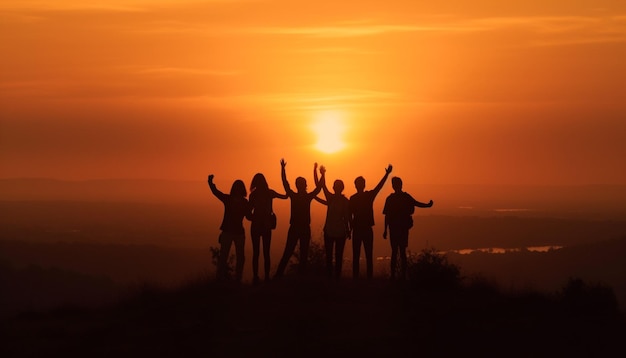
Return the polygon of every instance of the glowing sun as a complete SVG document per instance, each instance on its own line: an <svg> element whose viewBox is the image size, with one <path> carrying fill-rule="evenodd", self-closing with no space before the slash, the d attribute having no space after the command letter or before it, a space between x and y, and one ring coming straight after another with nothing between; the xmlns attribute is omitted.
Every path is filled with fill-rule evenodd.
<svg viewBox="0 0 626 358"><path fill-rule="evenodd" d="M317 136L317 140L315 147L320 151L326 153L334 153L343 149L346 145L343 140L342 137L345 130L344 117L342 113L334 110L325 110L317 113L314 118L314 122L312 128Z"/></svg>

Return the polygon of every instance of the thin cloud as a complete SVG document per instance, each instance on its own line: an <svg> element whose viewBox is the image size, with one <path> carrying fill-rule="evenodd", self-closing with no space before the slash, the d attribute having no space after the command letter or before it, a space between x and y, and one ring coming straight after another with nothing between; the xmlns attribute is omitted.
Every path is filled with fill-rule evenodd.
<svg viewBox="0 0 626 358"><path fill-rule="evenodd" d="M369 25L333 25L311 26L241 26L235 27L188 23L168 21L153 23L150 28L136 29L130 31L143 33L178 34L184 33L211 36L228 36L233 35L256 36L299 36L311 38L348 38L373 36L397 33L440 32L456 32L479 31L484 29L476 26L442 25L431 26L375 24Z"/></svg>
<svg viewBox="0 0 626 358"><path fill-rule="evenodd" d="M426 32L455 32L476 31L481 29L477 27L461 26L428 26L406 25L393 25L382 24L378 25L356 26L345 25L347 26L322 26L300 27L251 27L240 31L251 34L270 35L298 35L310 37L327 37L327 38L372 36L393 33Z"/></svg>
<svg viewBox="0 0 626 358"><path fill-rule="evenodd" d="M210 25L194 23L170 22L163 22L148 29L138 30L143 32L174 33L193 33L214 36L242 35L261 36L296 36L312 38L346 38L375 36L406 33L466 33L500 31L508 29L523 29L535 34L548 35L563 35L583 33L594 34L622 34L626 32L626 16L620 15L608 17L596 16L560 16L494 17L461 19L451 20L448 15L445 22L441 22L441 18L434 16L426 17L423 24L401 24L375 23L370 20L365 21L357 19L328 25L294 26L241 26L235 27ZM309 51L316 52L341 52L346 48L318 48Z"/></svg>
<svg viewBox="0 0 626 358"><path fill-rule="evenodd" d="M321 38L360 37L399 33L459 33L501 31L510 28L525 29L532 33L544 36L587 36L581 43L596 42L610 42L623 41L626 33L626 16L619 15L610 17L596 16L538 16L516 17L493 17L458 20L444 23L419 25L409 24L396 25L382 24L375 24L363 25L358 20L343 25L298 27L253 27L237 30L244 33L262 35L275 35L315 37ZM573 39L564 39L563 43L574 43ZM560 42L553 39L553 43Z"/></svg>
<svg viewBox="0 0 626 358"><path fill-rule="evenodd" d="M328 53L330 54L334 53L339 54L345 53L346 54L364 54L366 55L379 53L381 52L362 50L357 48L345 47L315 47L317 48L297 49L290 51L290 52L318 54L319 53L324 54Z"/></svg>
<svg viewBox="0 0 626 358"><path fill-rule="evenodd" d="M309 110L340 107L345 108L382 105L394 103L401 98L397 93L365 90L347 89L333 93L323 92L324 93L311 92L282 93L264 94L255 94L231 96L216 96L204 97L203 101L207 102L211 102L217 105L239 105L242 103L247 103L254 106L258 106L270 108L275 111L284 112L297 112Z"/></svg>
<svg viewBox="0 0 626 358"><path fill-rule="evenodd" d="M21 13L19 12L0 12L0 21L6 24L12 23L25 24L31 24L43 21L45 17L38 15Z"/></svg>
<svg viewBox="0 0 626 358"><path fill-rule="evenodd" d="M193 68L177 67L167 67L152 67L137 69L134 72L138 74L167 74L176 75L180 74L185 75L197 75L220 76L235 76L240 74L240 71L213 70Z"/></svg>
<svg viewBox="0 0 626 358"><path fill-rule="evenodd" d="M609 43L621 43L626 42L626 36L621 36L617 37L598 37L580 38L568 39L546 40L537 40L532 42L532 45L539 47L561 46L574 45L581 45Z"/></svg>
<svg viewBox="0 0 626 358"><path fill-rule="evenodd" d="M0 4L0 10L12 10L59 11L108 11L129 12L146 11L157 7L170 6L176 6L197 4L198 0L109 0L105 1L101 0L69 0L61 1L39 0L3 0ZM235 3L258 2L258 0L203 0L202 3Z"/></svg>
<svg viewBox="0 0 626 358"><path fill-rule="evenodd" d="M79 1L62 2L56 1L26 1L8 1L0 4L0 10L17 11L53 12L58 11L96 11L119 12L135 12L146 11L145 7L139 6L139 2L123 2Z"/></svg>
<svg viewBox="0 0 626 358"><path fill-rule="evenodd" d="M539 46L550 46L580 44L626 42L626 16L619 15L617 16L554 16L506 17L495 17L470 20L470 22L486 28L490 31L500 31L510 28L524 29L542 38L529 38L529 44Z"/></svg>
<svg viewBox="0 0 626 358"><path fill-rule="evenodd" d="M350 102L377 99L387 99L395 97L396 93L378 91L358 90L344 90L333 94L323 93L287 93L267 95L255 96L257 98L264 101L273 102L286 102L293 103L310 104L328 102L335 102L346 101Z"/></svg>
<svg viewBox="0 0 626 358"><path fill-rule="evenodd" d="M481 18L470 20L471 22L488 28L495 29L505 27L519 26L550 30L555 28L559 29L566 28L577 28L602 21L597 17L573 16L513 16L511 17L495 17Z"/></svg>
<svg viewBox="0 0 626 358"><path fill-rule="evenodd" d="M19 93L23 91L28 91L46 86L54 82L53 81L33 80L19 80L15 81L4 81L0 82L0 92L15 93Z"/></svg>

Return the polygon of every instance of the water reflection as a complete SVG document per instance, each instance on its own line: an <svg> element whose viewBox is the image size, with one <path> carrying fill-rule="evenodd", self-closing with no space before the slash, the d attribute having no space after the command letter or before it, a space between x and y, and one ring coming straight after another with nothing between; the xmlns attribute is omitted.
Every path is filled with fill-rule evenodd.
<svg viewBox="0 0 626 358"><path fill-rule="evenodd" d="M466 254L479 253L500 254L522 252L526 251L529 252L547 252L561 249L565 246L555 245L548 245L544 246L531 246L523 248L504 248L498 247L482 248L460 249L456 250L440 251L439 254L455 253L464 255ZM390 256L378 256L375 261L386 261L390 260ZM350 258L345 258L345 260L350 260Z"/></svg>
<svg viewBox="0 0 626 358"><path fill-rule="evenodd" d="M563 246L555 245L548 245L544 246L531 246L523 248L503 248L499 247L481 248L463 249L455 250L451 250L447 251L448 253L469 254L476 252L488 253L493 254L500 254L518 252L526 251L535 252L546 252L556 250L563 248Z"/></svg>

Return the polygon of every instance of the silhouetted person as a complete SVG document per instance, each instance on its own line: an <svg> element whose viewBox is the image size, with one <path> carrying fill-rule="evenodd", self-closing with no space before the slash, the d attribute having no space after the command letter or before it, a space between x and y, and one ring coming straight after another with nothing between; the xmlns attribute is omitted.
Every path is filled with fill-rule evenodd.
<svg viewBox="0 0 626 358"><path fill-rule="evenodd" d="M398 177L392 177L392 185L394 192L387 197L383 212L385 216L385 228L382 238L387 239L387 230L389 227L390 241L392 250L391 261L391 278L395 280L398 250L400 252L401 266L401 270L400 274L402 279L406 278L407 259L406 250L408 243L409 230L413 225L413 220L412 216L415 207L426 208L432 207L434 201L430 200L428 204L417 201L409 194L402 191L402 180Z"/></svg>
<svg viewBox="0 0 626 358"><path fill-rule="evenodd" d="M334 272L335 279L341 277L342 268L343 254L346 240L350 235L350 214L349 201L342 193L344 189L344 183L340 180L335 180L333 187L334 193L330 193L324 181L322 187L326 200L323 200L317 197L315 199L319 202L327 206L327 210L324 228L324 243L326 258L327 273L328 277L332 277ZM324 166L320 166L320 174L325 175L326 170ZM335 265L333 270L333 250L335 253ZM316 184L320 184L315 173L314 177ZM316 162L315 167L318 167Z"/></svg>
<svg viewBox="0 0 626 358"><path fill-rule="evenodd" d="M384 176L373 190L369 191L365 191L365 179L361 176L357 177L354 181L357 192L350 197L351 225L352 232L353 264L353 278L359 278L359 267L361 244L363 244L366 260L366 270L367 278L371 279L373 276L373 241L374 237L372 228L375 224L374 220L373 205L375 198L382 188L392 170L392 166L390 164L385 170Z"/></svg>
<svg viewBox="0 0 626 358"><path fill-rule="evenodd" d="M252 269L253 267L253 283L259 283L258 268L259 264L260 244L261 238L263 245L264 267L265 281L268 281L270 277L270 248L272 232L276 223L272 205L274 198L287 199L288 195L280 194L269 188L268 184L265 177L262 173L258 173L253 176L250 188L251 192L249 198L250 204L252 208L251 223L251 236L253 248Z"/></svg>
<svg viewBox="0 0 626 358"><path fill-rule="evenodd" d="M285 167L287 163L281 158L281 178L287 195L291 201L290 225L285 248L283 255L277 269L275 277L280 277L283 275L290 258L295 250L296 245L300 242L299 272L302 274L306 272L306 268L308 257L308 252L311 236L310 224L311 220L310 209L311 202L321 190L325 179L324 173L321 177L320 181L316 187L312 192L307 193L307 186L306 179L302 177L298 177L295 181L297 192L292 191L287 180Z"/></svg>
<svg viewBox="0 0 626 358"><path fill-rule="evenodd" d="M244 217L250 219L251 211L251 206L246 198L247 194L246 188L244 182L240 180L235 180L231 188L230 194L225 194L220 191L213 182L214 174L208 175L208 183L212 192L224 205L224 214L220 229L222 231L219 237L220 249L220 255L218 259L217 272L218 279L224 279L228 277L227 264L231 245L235 243L236 259L236 280L241 281L245 257L244 256L245 233L242 221Z"/></svg>

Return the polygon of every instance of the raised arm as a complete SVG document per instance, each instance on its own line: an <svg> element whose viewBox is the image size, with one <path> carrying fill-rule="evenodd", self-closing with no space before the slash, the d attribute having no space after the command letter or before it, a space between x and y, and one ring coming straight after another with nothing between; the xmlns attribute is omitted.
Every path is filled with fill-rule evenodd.
<svg viewBox="0 0 626 358"><path fill-rule="evenodd" d="M314 175L314 182L315 186L317 186L319 182L319 179L317 173L318 164L316 161L314 164L313 177Z"/></svg>
<svg viewBox="0 0 626 358"><path fill-rule="evenodd" d="M316 188L319 184L320 180L319 180L317 172L318 164L319 163L315 162L313 171L314 183L316 186ZM328 204L326 200L322 199L317 196L314 196L313 199L322 204L327 206Z"/></svg>
<svg viewBox="0 0 626 358"><path fill-rule="evenodd" d="M327 187L325 179L322 183L322 188L325 196L328 200L328 198L331 194ZM325 177L326 170L325 166L321 166L320 169L320 173Z"/></svg>
<svg viewBox="0 0 626 358"><path fill-rule="evenodd" d="M285 166L286 168L286 163L284 159L281 159L280 163L281 165L281 177L283 185L284 188L288 196L291 191L290 186L287 180Z"/></svg>
<svg viewBox="0 0 626 358"><path fill-rule="evenodd" d="M311 195L316 196L317 196L322 189L325 185L325 168L322 166L320 169L321 176L318 183L316 183L316 187L315 188L311 193ZM321 169L324 168L323 170Z"/></svg>
<svg viewBox="0 0 626 358"><path fill-rule="evenodd" d="M223 201L226 199L226 195L219 190L213 182L214 176L215 175L211 174L208 177L208 184L212 192L219 200Z"/></svg>
<svg viewBox="0 0 626 358"><path fill-rule="evenodd" d="M390 163L387 168L385 170L385 174L378 184L377 185L372 191L375 194L373 195L377 195L380 190L381 190L385 183L388 178L388 177L392 170L392 166Z"/></svg>

